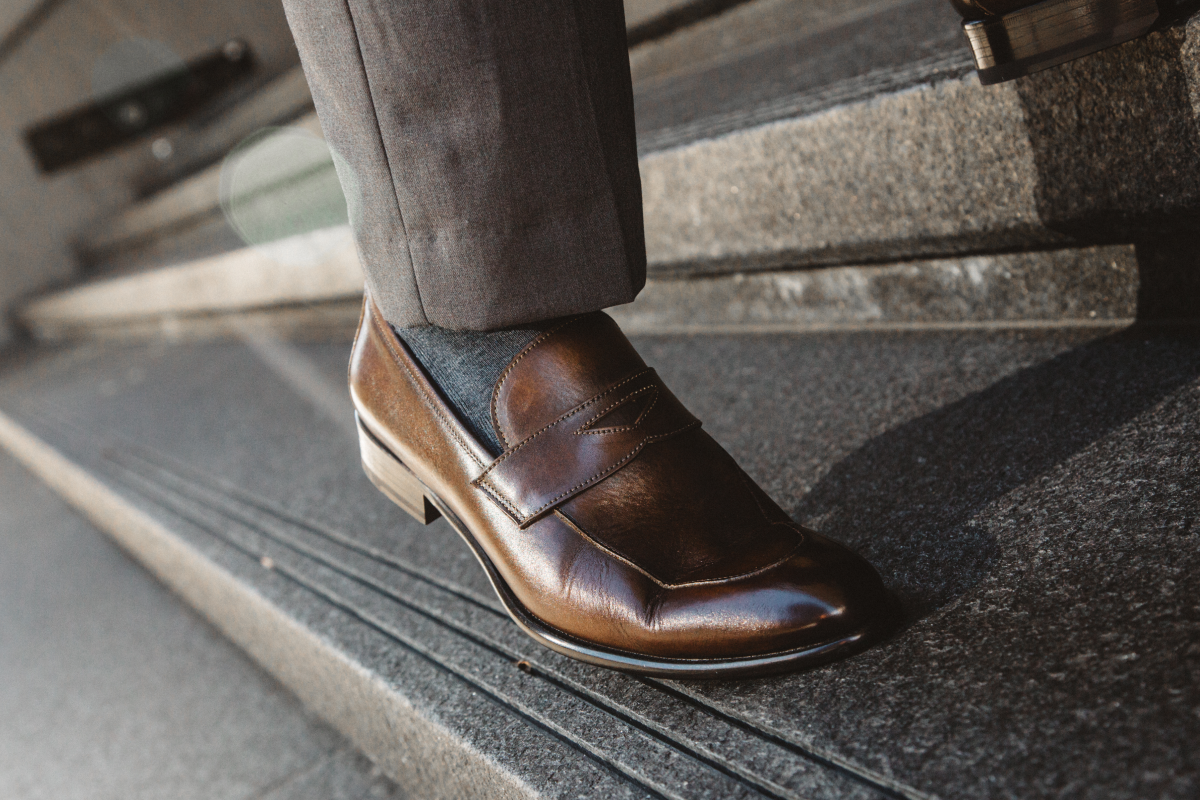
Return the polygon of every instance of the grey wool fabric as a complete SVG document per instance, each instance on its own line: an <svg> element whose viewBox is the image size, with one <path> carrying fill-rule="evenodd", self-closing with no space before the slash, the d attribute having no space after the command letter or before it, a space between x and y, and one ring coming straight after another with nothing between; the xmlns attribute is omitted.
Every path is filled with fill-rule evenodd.
<svg viewBox="0 0 1200 800"><path fill-rule="evenodd" d="M623 5L615 0L283 0L326 138L334 153L370 292L388 321L399 328L432 325L459 330L492 330L631 302L645 281L645 249Z"/></svg>

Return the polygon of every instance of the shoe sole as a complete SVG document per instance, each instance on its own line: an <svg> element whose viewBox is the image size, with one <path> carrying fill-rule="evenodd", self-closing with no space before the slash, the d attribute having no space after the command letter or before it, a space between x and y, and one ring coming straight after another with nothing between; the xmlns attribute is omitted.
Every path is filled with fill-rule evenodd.
<svg viewBox="0 0 1200 800"><path fill-rule="evenodd" d="M1160 16L1156 0L1044 0L1039 3L1000 16L962 23L976 62L980 82L985 85L996 84L1045 69L1138 37L1149 31Z"/></svg>
<svg viewBox="0 0 1200 800"><path fill-rule="evenodd" d="M356 412L363 468L368 478L390 500L421 523L429 524L440 516L445 518L470 548L485 571L506 612L523 631L539 643L561 654L602 667L644 675L672 678L715 678L761 675L819 665L857 653L877 641L889 626L866 630L838 640L811 647L741 658L719 659L665 659L605 648L579 640L545 623L524 608L492 563L469 529L439 497L433 492L367 428Z"/></svg>

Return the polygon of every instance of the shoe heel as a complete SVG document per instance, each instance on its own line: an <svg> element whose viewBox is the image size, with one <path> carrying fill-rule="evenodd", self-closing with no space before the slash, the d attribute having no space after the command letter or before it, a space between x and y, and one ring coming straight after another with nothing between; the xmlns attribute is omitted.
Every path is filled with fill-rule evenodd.
<svg viewBox="0 0 1200 800"><path fill-rule="evenodd" d="M363 469L369 479L388 498L418 521L427 525L442 515L430 500L424 487L407 467L379 442L377 438L366 428L356 414Z"/></svg>

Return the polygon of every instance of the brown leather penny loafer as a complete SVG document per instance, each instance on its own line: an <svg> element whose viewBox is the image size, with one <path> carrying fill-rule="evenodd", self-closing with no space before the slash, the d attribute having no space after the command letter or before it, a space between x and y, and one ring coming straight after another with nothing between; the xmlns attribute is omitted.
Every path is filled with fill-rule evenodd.
<svg viewBox="0 0 1200 800"><path fill-rule="evenodd" d="M488 453L456 418L405 346L368 297L350 363L350 386L358 417L364 469L384 494L424 523L443 515L473 549L511 617L534 639L563 654L606 667L673 677L710 677L762 673L821 662L859 650L886 631L892 617L890 600L874 568L846 548L796 524L746 475L646 365L612 320L602 313L569 318L536 339L512 361L495 386L492 402L493 425L506 449L498 458Z"/></svg>

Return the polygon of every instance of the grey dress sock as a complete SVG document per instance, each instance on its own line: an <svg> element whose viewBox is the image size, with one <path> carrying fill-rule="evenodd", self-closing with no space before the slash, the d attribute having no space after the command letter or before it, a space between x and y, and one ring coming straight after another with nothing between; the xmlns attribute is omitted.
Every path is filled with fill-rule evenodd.
<svg viewBox="0 0 1200 800"><path fill-rule="evenodd" d="M546 322L533 325L488 332L456 331L434 326L396 329L396 333L408 346L459 418L481 443L497 456L503 451L491 419L491 399L493 388L500 375L516 355L553 323Z"/></svg>

